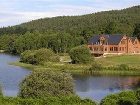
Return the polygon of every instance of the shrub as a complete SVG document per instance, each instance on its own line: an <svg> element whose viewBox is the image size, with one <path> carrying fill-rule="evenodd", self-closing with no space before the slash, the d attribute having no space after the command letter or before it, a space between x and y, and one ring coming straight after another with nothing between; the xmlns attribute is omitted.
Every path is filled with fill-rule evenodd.
<svg viewBox="0 0 140 105"><path fill-rule="evenodd" d="M26 51L21 54L20 61L26 63L32 64L36 64L37 62L35 56L35 51L31 50L33 51L30 50L28 50Z"/></svg>
<svg viewBox="0 0 140 105"><path fill-rule="evenodd" d="M84 46L80 46L72 48L69 53L72 60L72 63L76 64L81 63L88 63L92 61L93 59L90 53L90 50L87 48L89 47L87 47L83 45Z"/></svg>
<svg viewBox="0 0 140 105"><path fill-rule="evenodd" d="M26 51L21 54L21 62L33 64L41 64L45 62L58 62L59 60L59 56L55 54L54 53L53 51L48 49L43 48L38 50L33 50L29 51L31 50Z"/></svg>
<svg viewBox="0 0 140 105"><path fill-rule="evenodd" d="M100 103L100 105L118 105L116 100L115 99L111 99L107 98L105 100Z"/></svg>
<svg viewBox="0 0 140 105"><path fill-rule="evenodd" d="M119 94L110 95L106 97L103 99L102 100L100 104L101 105L137 105L138 100L136 96L135 92L131 91L124 91L126 92L117 93Z"/></svg>
<svg viewBox="0 0 140 105"><path fill-rule="evenodd" d="M118 67L119 70L129 70L129 66L125 64L120 64Z"/></svg>
<svg viewBox="0 0 140 105"><path fill-rule="evenodd" d="M137 98L135 92L131 91L125 91L127 92L122 92L119 94L119 98L120 97L118 101L119 105L136 105L137 103Z"/></svg>
<svg viewBox="0 0 140 105"><path fill-rule="evenodd" d="M23 81L21 84L21 89L19 95L19 96L25 98L42 98L52 96L58 96L56 97L63 96L67 96L73 94L73 80L71 75L66 73L55 72L51 71L44 71L38 72L40 71L36 72L38 71L34 72L24 80Z"/></svg>
<svg viewBox="0 0 140 105"><path fill-rule="evenodd" d="M129 97L130 98L126 97L121 97L118 101L118 105L137 105L137 101L136 101Z"/></svg>
<svg viewBox="0 0 140 105"><path fill-rule="evenodd" d="M57 57L55 53L54 55L54 52L52 50L43 48L42 49L36 50L36 55L35 53L37 64L45 62L50 62L48 61L55 62L59 61L59 57L58 56Z"/></svg>
<svg viewBox="0 0 140 105"><path fill-rule="evenodd" d="M64 97L51 97L40 99L34 99L30 98L26 99L21 98L17 97L19 98L5 97L0 97L0 105L96 105L96 103L90 100L86 100L85 98L85 100L81 100L78 96L68 96Z"/></svg>
<svg viewBox="0 0 140 105"><path fill-rule="evenodd" d="M118 95L116 94L111 94L113 95L109 95L105 97L105 98L101 100L100 105L117 105Z"/></svg>
<svg viewBox="0 0 140 105"><path fill-rule="evenodd" d="M90 69L89 68L90 71L97 70L102 70L103 69L102 65L96 62L95 62L93 63L92 64L92 65Z"/></svg>
<svg viewBox="0 0 140 105"><path fill-rule="evenodd" d="M137 89L136 92L136 96L139 101L140 101L140 89Z"/></svg>

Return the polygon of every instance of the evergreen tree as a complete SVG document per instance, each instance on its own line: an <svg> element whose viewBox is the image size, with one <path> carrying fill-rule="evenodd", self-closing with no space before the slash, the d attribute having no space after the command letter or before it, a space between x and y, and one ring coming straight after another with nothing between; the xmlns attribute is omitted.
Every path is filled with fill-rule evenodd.
<svg viewBox="0 0 140 105"><path fill-rule="evenodd" d="M137 23L134 31L134 34L137 38L138 36L139 41L140 39L140 22L138 25Z"/></svg>

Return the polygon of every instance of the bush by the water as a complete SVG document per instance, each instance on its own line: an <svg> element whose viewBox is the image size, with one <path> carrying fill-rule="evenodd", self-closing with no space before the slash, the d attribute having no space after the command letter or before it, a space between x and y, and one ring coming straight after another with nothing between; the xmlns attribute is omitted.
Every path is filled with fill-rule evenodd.
<svg viewBox="0 0 140 105"><path fill-rule="evenodd" d="M103 69L102 65L96 62L93 62L90 68L89 67L89 71L95 71L98 70L96 71L101 70Z"/></svg>
<svg viewBox="0 0 140 105"><path fill-rule="evenodd" d="M28 50L24 52L21 54L21 58L20 61L25 63L34 64L40 64L46 62L50 62L48 61L53 62L58 62L59 60L59 56L55 54L52 50L43 48L42 49L36 50Z"/></svg>
<svg viewBox="0 0 140 105"><path fill-rule="evenodd" d="M118 67L119 70L129 70L129 66L125 64L120 64Z"/></svg>
<svg viewBox="0 0 140 105"><path fill-rule="evenodd" d="M88 63L94 60L93 59L93 58L88 47L83 45L81 46L75 47L71 49L69 53L72 60L72 63L76 64L81 63Z"/></svg>
<svg viewBox="0 0 140 105"><path fill-rule="evenodd" d="M127 91L116 94L110 95L106 97L103 99L102 100L100 104L101 105L140 105L139 101L140 103L140 96L139 98L140 92L139 88L138 90L134 91Z"/></svg>
<svg viewBox="0 0 140 105"><path fill-rule="evenodd" d="M25 98L36 98L53 97L51 96L59 97L72 95L74 94L73 85L73 79L71 75L67 73L60 72L46 71L35 71L37 72L33 72L32 74L25 78L21 84L21 89L19 95L20 97Z"/></svg>

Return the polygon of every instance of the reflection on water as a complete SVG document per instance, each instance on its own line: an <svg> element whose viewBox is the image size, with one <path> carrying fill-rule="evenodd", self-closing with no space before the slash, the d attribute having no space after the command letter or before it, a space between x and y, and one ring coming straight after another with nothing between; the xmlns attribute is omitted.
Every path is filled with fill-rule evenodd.
<svg viewBox="0 0 140 105"><path fill-rule="evenodd" d="M0 54L0 84L2 87L2 88L4 95L9 96L16 96L18 92L19 88L19 84L26 75L29 74L29 70L28 72L27 70L20 67L9 65L8 64L9 62L13 62L17 61L19 57L6 54Z"/></svg>
<svg viewBox="0 0 140 105"><path fill-rule="evenodd" d="M122 91L123 90L129 90L134 89L140 87L140 77L138 76L109 76L82 76L84 75L80 76L76 75L75 77L74 75L75 83L75 90L77 94L83 98L88 98L93 99L99 101L107 95L110 94Z"/></svg>

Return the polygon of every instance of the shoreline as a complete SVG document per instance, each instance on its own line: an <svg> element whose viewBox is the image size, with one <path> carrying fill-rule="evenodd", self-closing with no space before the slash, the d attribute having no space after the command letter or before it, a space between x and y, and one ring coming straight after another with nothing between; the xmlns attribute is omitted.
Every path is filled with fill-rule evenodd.
<svg viewBox="0 0 140 105"><path fill-rule="evenodd" d="M48 70L51 70L58 71L71 73L72 75L76 74L81 75L112 75L127 76L140 76L140 70L113 70L109 69L107 70L108 69L98 70L93 70L91 71L87 68L90 68L89 65L81 67L83 66L79 65L76 65L68 64L69 65L65 64L60 64L63 66L56 66L56 67L52 65L51 66L35 65L23 63L18 61L19 62L13 62L8 64L12 65L22 67L32 71ZM80 67L78 68L77 66L78 66ZM69 67L66 67L67 66Z"/></svg>
<svg viewBox="0 0 140 105"><path fill-rule="evenodd" d="M4 50L0 50L0 53L4 53L5 51Z"/></svg>

